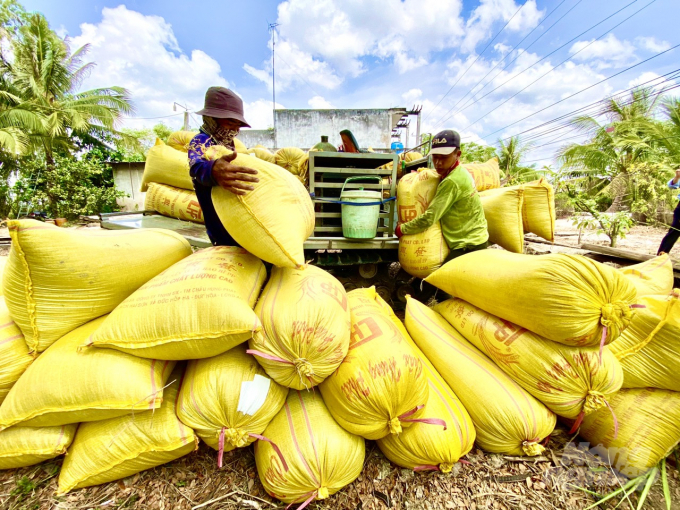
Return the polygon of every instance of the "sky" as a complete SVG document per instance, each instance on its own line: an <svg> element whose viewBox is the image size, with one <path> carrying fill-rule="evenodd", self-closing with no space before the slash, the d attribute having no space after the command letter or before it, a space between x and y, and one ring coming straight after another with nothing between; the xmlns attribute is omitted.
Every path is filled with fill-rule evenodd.
<svg viewBox="0 0 680 510"><path fill-rule="evenodd" d="M680 67L680 34L677 29L678 0L336 0L236 1L134 0L22 0L25 9L43 13L57 33L67 38L72 50L90 44L86 59L97 63L82 85L82 89L120 85L130 90L136 113L120 127L142 128L162 122L173 128L182 127L183 109L172 110L175 102L197 112L202 106L206 88L215 85L228 86L244 100L245 116L254 129L272 126L272 39L275 43L276 108L381 108L422 106L422 132L457 129L464 140L491 145L516 134L535 145L526 158L539 166L552 163L556 150L565 143L578 140L580 135L571 129L534 128L640 84L658 87L676 83L665 76ZM197 128L201 119L192 113L190 127ZM411 129L407 146L415 146L415 129Z"/></svg>

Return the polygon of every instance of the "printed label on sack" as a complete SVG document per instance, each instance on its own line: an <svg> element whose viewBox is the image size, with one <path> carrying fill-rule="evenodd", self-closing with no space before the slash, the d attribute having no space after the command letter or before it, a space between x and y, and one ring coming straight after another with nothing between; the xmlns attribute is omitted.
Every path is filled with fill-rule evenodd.
<svg viewBox="0 0 680 510"><path fill-rule="evenodd" d="M237 411L250 416L254 415L263 405L267 397L271 382L269 378L256 374L253 381L243 381L241 388Z"/></svg>

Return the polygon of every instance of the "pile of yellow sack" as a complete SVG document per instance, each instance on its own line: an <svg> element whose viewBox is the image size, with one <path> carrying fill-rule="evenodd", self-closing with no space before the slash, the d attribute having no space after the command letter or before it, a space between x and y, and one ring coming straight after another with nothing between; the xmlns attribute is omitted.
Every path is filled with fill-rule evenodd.
<svg viewBox="0 0 680 510"><path fill-rule="evenodd" d="M530 256L491 249L464 255L433 271L426 280L453 296L431 308L409 297L404 324L373 287L347 291L334 276L314 266L283 264L268 271L255 252L236 247L213 247L193 252L181 235L161 230L95 232L91 230L64 229L30 220L9 221L12 248L3 273L0 342L0 470L28 466L66 454L59 476L59 493L117 480L193 453L201 440L216 451L216 464L221 467L225 451L252 447L261 483L271 496L288 504L305 504L328 498L361 475L365 457L364 439L374 440L387 458L398 466L416 471L449 472L475 445L488 452L531 457L542 453L559 417L572 422L584 439L618 455L612 462L620 472L633 475L652 467L680 441L680 389L677 383L680 291L673 291L667 256L620 271L583 257L563 255ZM280 179L265 161L259 162L264 178Z"/></svg>

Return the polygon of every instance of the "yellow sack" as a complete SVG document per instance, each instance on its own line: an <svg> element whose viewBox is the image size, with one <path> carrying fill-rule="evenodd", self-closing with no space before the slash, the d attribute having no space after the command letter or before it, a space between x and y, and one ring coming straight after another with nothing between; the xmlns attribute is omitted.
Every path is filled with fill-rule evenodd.
<svg viewBox="0 0 680 510"><path fill-rule="evenodd" d="M423 158L423 155L419 152L415 151L411 151L409 152L405 152L399 155L399 159L402 161L409 162L415 161Z"/></svg>
<svg viewBox="0 0 680 510"><path fill-rule="evenodd" d="M627 326L632 316L631 306L636 300L636 291L623 275L615 269L582 256L555 254L536 256L515 254L500 250L483 250L466 254L449 262L425 280L452 295L481 308L491 314L523 327L550 340L573 346L591 346L614 341Z"/></svg>
<svg viewBox="0 0 680 510"><path fill-rule="evenodd" d="M51 459L65 453L68 447L72 442L76 432L77 424L54 427L13 427L0 432L0 470L17 468L29 466Z"/></svg>
<svg viewBox="0 0 680 510"><path fill-rule="evenodd" d="M0 296L0 403L1 405L11 388L32 362L34 358L30 355L22 333L12 320L7 309L3 298Z"/></svg>
<svg viewBox="0 0 680 510"><path fill-rule="evenodd" d="M259 182L254 184L254 190L242 195L237 195L221 187L214 187L212 193L213 202L218 216L229 233L239 244L259 258L280 267L304 267L305 263L303 244L312 233L315 226L314 207L307 190L297 178L277 165L243 155L238 155L232 163L257 170ZM218 146L206 153L207 158L215 159L231 151Z"/></svg>
<svg viewBox="0 0 680 510"><path fill-rule="evenodd" d="M672 292L674 282L673 263L668 254L664 254L651 259L642 263L637 264L621 268L620 270L636 288L638 297L649 295L666 296Z"/></svg>
<svg viewBox="0 0 680 510"><path fill-rule="evenodd" d="M281 456L269 442L259 441L255 444L255 459L258 472L262 484L269 495L286 503L306 503L327 498L355 480L362 471L365 454L365 447L363 439L342 429L333 419L320 395L313 392L291 391L283 408L274 418L263 434L281 449Z"/></svg>
<svg viewBox="0 0 680 510"><path fill-rule="evenodd" d="M475 426L479 446L486 451L511 455L539 455L544 449L540 442L553 431L556 423L555 415L523 389L491 361L465 340L436 312L413 299L407 299L406 328L417 345L428 358L461 401L469 413Z"/></svg>
<svg viewBox="0 0 680 510"><path fill-rule="evenodd" d="M99 318L80 327L60 339L34 361L12 388L0 408L0 430L16 425L44 427L101 420L159 407L163 397L163 387L174 366L174 362L143 359L109 349L93 349L78 353L78 347L101 325L105 318Z"/></svg>
<svg viewBox="0 0 680 510"><path fill-rule="evenodd" d="M58 480L58 494L66 493L74 489L102 484L127 477L148 469L170 462L190 453L197 447L197 439L194 435L194 431L186 427L176 416L175 409L182 370L177 368L170 376L171 383L164 391L164 400L159 409L151 411L140 412L111 419L81 424L65 458Z"/></svg>
<svg viewBox="0 0 680 510"><path fill-rule="evenodd" d="M216 246L201 250L181 261L148 282L117 307L107 318L102 325L87 341L86 345L114 349L141 357L169 360L184 360L210 357L222 353L260 333L261 325L253 309L266 277L266 269L260 260L240 247Z"/></svg>
<svg viewBox="0 0 680 510"><path fill-rule="evenodd" d="M254 155L258 159L265 161L269 163L276 164L276 159L275 155L263 147L256 147L248 150L248 154Z"/></svg>
<svg viewBox="0 0 680 510"><path fill-rule="evenodd" d="M485 192L480 194L489 233L489 242L500 246L508 251L516 253L524 253L524 232L522 219L523 197L523 191L519 189L502 188L493 192Z"/></svg>
<svg viewBox="0 0 680 510"><path fill-rule="evenodd" d="M243 154L247 154L248 150L246 146L240 139L236 138L234 138L233 143L234 141L235 152Z"/></svg>
<svg viewBox="0 0 680 510"><path fill-rule="evenodd" d="M177 150L187 153L189 149L190 144L192 140L198 133L193 131L177 131L170 134L168 138L167 145Z"/></svg>
<svg viewBox="0 0 680 510"><path fill-rule="evenodd" d="M30 350L41 352L62 336L85 323L110 312L127 297L149 280L191 253L191 247L183 237L169 230L151 229L120 231L96 231L92 229L64 229L33 220L11 220L8 225L12 243L8 264L4 273L3 286L7 307L13 319L24 335Z"/></svg>
<svg viewBox="0 0 680 510"><path fill-rule="evenodd" d="M149 183L144 205L145 210L152 210L169 217L199 223L204 223L203 213L194 191L186 190L156 183Z"/></svg>
<svg viewBox="0 0 680 510"><path fill-rule="evenodd" d="M450 472L455 463L472 449L476 435L474 426L469 414L455 394L423 353L409 336L400 320L395 316L387 304L378 297L379 302L392 317L395 324L403 333L413 350L422 362L428 379L429 397L422 415L428 417L423 422L418 421L398 435L390 435L377 441L378 446L388 459L399 466L420 471L427 470L436 470L446 473ZM441 419L445 422L446 428L438 427L435 420Z"/></svg>
<svg viewBox="0 0 680 510"><path fill-rule="evenodd" d="M658 464L660 460L668 456L680 440L680 393L666 390L648 388L646 389L624 389L613 395L610 401L611 409L603 408L585 418L580 428L580 436L590 442L591 448L604 459L611 459L611 464L617 471L630 478L636 477Z"/></svg>
<svg viewBox="0 0 680 510"><path fill-rule="evenodd" d="M244 346L238 346L215 357L189 362L182 384L177 410L179 419L185 424L195 430L196 434L212 448L219 451L218 466L222 466L222 452L247 446L259 438L269 423L282 407L288 394L288 389L269 379L253 357L247 354Z"/></svg>
<svg viewBox="0 0 680 510"><path fill-rule="evenodd" d="M265 288L255 310L262 324L264 334L256 336L249 340L250 353L254 355L270 377L283 386L298 389L308 389L319 384L337 368L347 355L350 337L350 315L347 296L344 287L334 276L316 266L309 266L304 270L285 268L273 268L270 279Z"/></svg>
<svg viewBox="0 0 680 510"><path fill-rule="evenodd" d="M522 219L524 232L530 232L549 241L554 241L555 223L555 212L554 191L552 186L546 179L542 178L541 179L519 185L489 190L483 193L482 196L488 196L499 193L505 193L511 190L519 190L523 191Z"/></svg>
<svg viewBox="0 0 680 510"><path fill-rule="evenodd" d="M399 242L399 261L403 269L411 275L420 278L424 278L440 267L449 254L449 248L442 234L440 223L436 223L426 230L418 234L404 235ZM397 205L399 221L405 223L421 215L425 212L436 193L440 178L436 171L421 167L417 172L413 172L406 175L399 181L397 191Z"/></svg>
<svg viewBox="0 0 680 510"><path fill-rule="evenodd" d="M0 282L2 282L3 275L4 273L4 269L6 265L7 261L7 257L3 256L0 256ZM3 295L3 291L1 283L0 285L0 297L4 296Z"/></svg>
<svg viewBox="0 0 680 510"><path fill-rule="evenodd" d="M500 187L500 170L497 158L495 157L484 163L461 163L461 167L466 169L473 176L477 191L483 191Z"/></svg>
<svg viewBox="0 0 680 510"><path fill-rule="evenodd" d="M525 329L496 317L459 299L451 299L434 307L463 337L492 360L511 378L555 413L566 418L576 418L582 413L587 414L602 407L611 394L619 390L623 382L623 373L620 364L608 348L603 349L601 361L598 347L572 347L545 339Z"/></svg>
<svg viewBox="0 0 680 510"><path fill-rule="evenodd" d="M332 415L345 430L369 439L379 439L391 434L399 434L422 414L422 409L428 398L428 387L421 360L415 355L404 334L395 324L380 302L374 287L354 290L348 294L351 316L352 328L348 355L338 369L320 385L320 390Z"/></svg>
<svg viewBox="0 0 680 510"><path fill-rule="evenodd" d="M300 166L305 157L305 152L297 147L286 147L278 150L275 155L275 163L283 168L284 168L294 175L304 184L304 180L301 176L303 170Z"/></svg>
<svg viewBox="0 0 680 510"><path fill-rule="evenodd" d="M637 388L652 387L680 392L680 333L680 290L676 288L672 296L643 296L639 301L644 308L638 309L629 326L616 341L610 344L611 351L621 363L624 375L623 388Z"/></svg>
<svg viewBox="0 0 680 510"><path fill-rule="evenodd" d="M147 153L140 191L146 192L149 183L155 182L172 186L184 189L193 190L193 183L189 171L189 163L187 153L176 149L164 143L158 138L155 145L149 149Z"/></svg>

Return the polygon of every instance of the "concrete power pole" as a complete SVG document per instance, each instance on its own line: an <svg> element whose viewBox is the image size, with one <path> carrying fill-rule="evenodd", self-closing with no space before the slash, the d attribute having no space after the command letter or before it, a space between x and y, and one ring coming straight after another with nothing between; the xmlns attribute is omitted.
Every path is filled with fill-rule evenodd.
<svg viewBox="0 0 680 510"><path fill-rule="evenodd" d="M275 84L275 28L280 24L276 23L269 24L269 29L272 33L272 86L273 102L272 107L273 119L274 141L274 149L278 148L277 147L277 140L276 117Z"/></svg>

